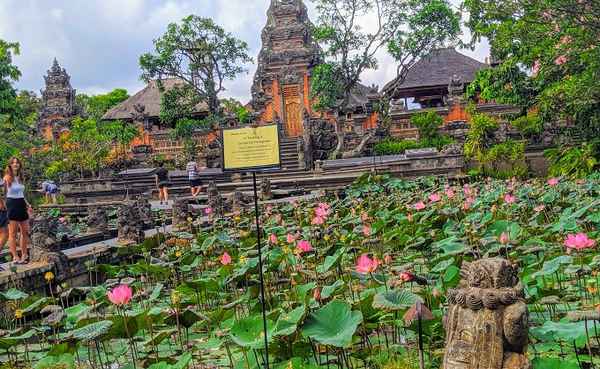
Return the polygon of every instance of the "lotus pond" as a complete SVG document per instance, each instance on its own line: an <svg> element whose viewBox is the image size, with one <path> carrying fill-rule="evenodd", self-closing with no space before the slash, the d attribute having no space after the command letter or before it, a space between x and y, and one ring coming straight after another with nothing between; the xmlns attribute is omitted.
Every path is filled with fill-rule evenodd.
<svg viewBox="0 0 600 369"><path fill-rule="evenodd" d="M461 263L492 255L506 258L518 265L530 316L528 355L535 368L590 368L600 365L600 315L595 308L600 302L600 258L596 242L600 235L600 176L577 181L562 179L519 181L484 180L467 184L449 183L434 178L406 181L379 176L365 176L341 193L309 202L292 202L262 208L263 256L268 353L264 349L265 338L261 303L254 213L242 213L212 220L211 230L153 238L138 246L120 249L123 265L89 265L89 287L72 288L56 282L52 273L47 273L48 296L34 296L16 287L1 293L0 352L1 368L150 368L155 369L218 368L253 369L266 367L278 369L356 369L360 368L391 369L419 368L418 322L411 318L411 308L419 301L428 313L422 324L422 349L426 368L439 368L444 355L446 292L459 284Z"/></svg>

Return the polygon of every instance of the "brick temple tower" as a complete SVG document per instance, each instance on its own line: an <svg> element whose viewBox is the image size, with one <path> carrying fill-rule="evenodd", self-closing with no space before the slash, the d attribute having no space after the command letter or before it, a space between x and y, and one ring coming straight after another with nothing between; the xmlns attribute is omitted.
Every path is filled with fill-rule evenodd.
<svg viewBox="0 0 600 369"><path fill-rule="evenodd" d="M75 101L76 91L71 87L70 78L65 69L61 67L55 58L50 69L44 77L45 81L45 89L41 91L42 97L42 107L38 123L38 134L48 141L52 141L58 139L63 132L68 130L71 118L76 114L75 109Z"/></svg>
<svg viewBox="0 0 600 369"><path fill-rule="evenodd" d="M288 137L297 137L303 134L303 118L305 114L311 114L310 91L310 70L320 62L320 48L311 36L311 23L308 17L306 5L300 0L272 0L267 13L267 23L262 32L262 48L258 57L258 66L254 78L252 89L252 107L259 115L259 120L266 123L275 122L281 123L284 134Z"/></svg>

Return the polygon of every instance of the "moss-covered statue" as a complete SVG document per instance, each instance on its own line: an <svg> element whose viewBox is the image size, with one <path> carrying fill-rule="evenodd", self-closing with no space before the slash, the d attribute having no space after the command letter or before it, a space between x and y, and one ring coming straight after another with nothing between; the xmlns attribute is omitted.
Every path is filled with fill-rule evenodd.
<svg viewBox="0 0 600 369"><path fill-rule="evenodd" d="M523 288L518 279L516 267L506 260L499 258L488 258L469 263L464 261L461 271L462 280L457 288L448 291L449 308L445 321L447 336L443 369L530 369L526 354L528 331L528 313L524 298Z"/></svg>

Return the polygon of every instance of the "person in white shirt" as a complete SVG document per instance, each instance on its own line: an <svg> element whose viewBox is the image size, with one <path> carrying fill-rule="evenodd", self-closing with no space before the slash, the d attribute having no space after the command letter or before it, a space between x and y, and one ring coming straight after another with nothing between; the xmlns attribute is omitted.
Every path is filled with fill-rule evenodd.
<svg viewBox="0 0 600 369"><path fill-rule="evenodd" d="M8 222L9 220L8 229L9 233L8 242L11 254L13 255L13 260L15 264L27 264L29 261L29 233L30 229L29 220L32 209L30 205L25 198L25 190L24 179L22 173L23 170L21 162L18 158L14 157L9 160L3 180L6 193L6 203ZM20 233L20 241L21 257L19 258L16 250L17 240L17 233Z"/></svg>
<svg viewBox="0 0 600 369"><path fill-rule="evenodd" d="M195 161L191 160L191 161L187 163L186 168L190 185L190 189L192 197L197 197L201 191L203 183L202 182L199 175L199 172L206 169L206 167L199 168Z"/></svg>

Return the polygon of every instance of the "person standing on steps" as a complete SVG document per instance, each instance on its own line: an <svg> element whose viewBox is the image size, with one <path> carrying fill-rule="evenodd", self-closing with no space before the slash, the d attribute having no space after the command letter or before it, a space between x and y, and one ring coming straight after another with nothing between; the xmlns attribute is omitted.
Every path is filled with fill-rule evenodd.
<svg viewBox="0 0 600 369"><path fill-rule="evenodd" d="M21 162L18 158L14 157L9 160L3 180L6 193L6 206L7 210L9 237L8 241L11 254L13 255L15 264L27 264L29 261L29 233L30 229L29 220L33 212L32 208L25 198L25 188L23 174L23 167ZM20 233L20 241L21 257L19 258L16 250L17 244L17 233Z"/></svg>
<svg viewBox="0 0 600 369"><path fill-rule="evenodd" d="M48 204L57 204L57 196L59 192L59 189L55 182L51 180L47 180L43 182L42 183L42 192L44 193L45 199L45 203Z"/></svg>
<svg viewBox="0 0 600 369"><path fill-rule="evenodd" d="M156 185L158 189L159 193L159 198L160 204L168 204L168 188L170 180L169 179L169 174L168 170L164 166L164 162L159 162L159 168L155 171L155 175Z"/></svg>
<svg viewBox="0 0 600 369"><path fill-rule="evenodd" d="M202 182L199 175L199 171L206 169L206 167L199 168L197 163L193 159L187 163L186 168L190 185L191 196L195 198L198 196L201 191L202 187Z"/></svg>

